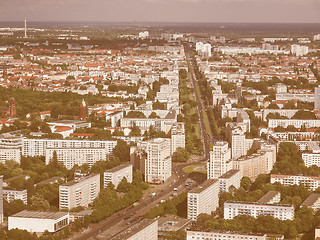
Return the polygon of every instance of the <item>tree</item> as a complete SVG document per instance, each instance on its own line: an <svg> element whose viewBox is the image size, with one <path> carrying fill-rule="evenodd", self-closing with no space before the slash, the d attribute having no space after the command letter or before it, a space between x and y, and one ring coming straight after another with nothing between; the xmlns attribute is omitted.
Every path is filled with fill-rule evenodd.
<svg viewBox="0 0 320 240"><path fill-rule="evenodd" d="M37 194L31 197L31 207L33 210L44 211L48 211L50 209L50 205L48 201L41 195L39 194Z"/></svg>
<svg viewBox="0 0 320 240"><path fill-rule="evenodd" d="M172 159L173 162L184 162L188 161L188 160L190 156L189 152L184 148L180 147L179 146L173 154Z"/></svg>
<svg viewBox="0 0 320 240"><path fill-rule="evenodd" d="M240 186L244 189L247 190L249 190L252 183L251 179L248 177L243 177L241 180Z"/></svg>
<svg viewBox="0 0 320 240"><path fill-rule="evenodd" d="M141 136L140 128L138 126L134 126L131 131L130 130L129 136Z"/></svg>
<svg viewBox="0 0 320 240"><path fill-rule="evenodd" d="M153 112L149 115L149 118L152 118L150 119L155 118L161 118L154 112Z"/></svg>
<svg viewBox="0 0 320 240"><path fill-rule="evenodd" d="M122 162L126 162L130 160L130 147L126 142L122 140L118 140L117 143L117 144L113 151L113 155L118 158Z"/></svg>
<svg viewBox="0 0 320 240"><path fill-rule="evenodd" d="M161 103L157 100L156 102L153 102L152 106L154 110L158 110L156 109L161 110L165 110L166 108L166 104L165 103Z"/></svg>
<svg viewBox="0 0 320 240"><path fill-rule="evenodd" d="M285 104L283 108L286 109L296 109L296 106L294 102L290 100L291 101L289 101Z"/></svg>
<svg viewBox="0 0 320 240"><path fill-rule="evenodd" d="M123 178L119 184L118 183L117 190L118 192L122 192L124 193L128 192L131 188L131 184L127 182L127 180L124 176Z"/></svg>

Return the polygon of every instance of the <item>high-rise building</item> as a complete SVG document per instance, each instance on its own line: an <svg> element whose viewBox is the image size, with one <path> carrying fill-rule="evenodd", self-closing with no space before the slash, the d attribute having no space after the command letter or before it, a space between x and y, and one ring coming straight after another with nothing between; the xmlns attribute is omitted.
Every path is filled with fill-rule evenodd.
<svg viewBox="0 0 320 240"><path fill-rule="evenodd" d="M214 143L212 152L211 150L210 153L210 158L208 162L207 163L207 179L214 179L219 178L219 177L227 172L232 169L231 152L230 148L228 147L228 143L224 141L218 141Z"/></svg>
<svg viewBox="0 0 320 240"><path fill-rule="evenodd" d="M9 114L11 118L16 117L16 102L14 98L11 98L9 101Z"/></svg>
<svg viewBox="0 0 320 240"><path fill-rule="evenodd" d="M87 109L86 104L84 100L85 99L83 99L80 105L80 120L84 120L85 122L87 115Z"/></svg>
<svg viewBox="0 0 320 240"><path fill-rule="evenodd" d="M92 174L87 176L86 176L75 179L59 186L59 209L69 209L81 206L86 207L93 202L94 199L99 196L100 188L100 174Z"/></svg>
<svg viewBox="0 0 320 240"><path fill-rule="evenodd" d="M162 183L168 179L171 175L172 166L171 157L171 140L164 138L157 138L146 141L138 142L137 147L138 151L142 150L146 152L146 158L142 158L145 160L144 164L139 164L145 168L141 170L144 176L146 182L151 182ZM136 160L132 160L133 162Z"/></svg>
<svg viewBox="0 0 320 240"><path fill-rule="evenodd" d="M214 179L208 179L203 183L192 190L188 192L187 207L187 215L188 219L195 220L193 221L197 220L197 216L202 213L210 214L215 211L219 205L219 184L218 180Z"/></svg>
<svg viewBox="0 0 320 240"><path fill-rule="evenodd" d="M124 177L125 179L126 177L127 182L131 183L133 174L132 173L132 165L130 164L124 164L117 166L104 172L104 188L108 188L107 187L110 182L117 188L117 187Z"/></svg>
<svg viewBox="0 0 320 240"><path fill-rule="evenodd" d="M219 177L219 189L221 193L221 191L228 192L230 188L231 187L233 186L236 190L237 189L240 187L241 178L242 178L241 174L239 170L230 170L227 172Z"/></svg>
<svg viewBox="0 0 320 240"><path fill-rule="evenodd" d="M293 45L291 45L291 53L297 56L302 56L307 55L309 51L308 46L303 46L295 44Z"/></svg>
<svg viewBox="0 0 320 240"><path fill-rule="evenodd" d="M184 123L178 122L173 125L171 129L171 154L173 154L179 146L180 147L185 148L185 134Z"/></svg>

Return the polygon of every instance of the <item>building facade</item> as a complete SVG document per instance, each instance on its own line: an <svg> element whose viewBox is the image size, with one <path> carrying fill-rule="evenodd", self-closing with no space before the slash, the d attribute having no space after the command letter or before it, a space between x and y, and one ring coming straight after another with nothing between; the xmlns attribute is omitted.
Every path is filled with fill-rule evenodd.
<svg viewBox="0 0 320 240"><path fill-rule="evenodd" d="M6 199L8 203L14 200L21 200L26 206L27 204L27 190L17 190L7 189L3 189L3 199Z"/></svg>
<svg viewBox="0 0 320 240"><path fill-rule="evenodd" d="M270 179L270 183L272 183L272 184L277 182L285 186L299 185L303 185L307 188L312 191L315 191L320 185L320 177L318 176L313 176L295 175L275 174L271 174Z"/></svg>
<svg viewBox="0 0 320 240"><path fill-rule="evenodd" d="M229 170L229 171L219 177L219 191L222 192L220 191L228 192L231 186L232 186L237 189L240 187L241 177L242 179L241 172L238 170Z"/></svg>
<svg viewBox="0 0 320 240"><path fill-rule="evenodd" d="M184 123L183 123L177 122L179 123L174 124L171 129L171 155L175 152L178 147L185 148L185 132Z"/></svg>
<svg viewBox="0 0 320 240"><path fill-rule="evenodd" d="M186 240L215 240L244 240L242 239L251 240L266 240L267 238L266 234L254 233L250 233L236 232L228 231L210 230L206 231L194 229L188 229L187 231L187 235Z"/></svg>
<svg viewBox="0 0 320 240"><path fill-rule="evenodd" d="M199 214L204 213L210 214L215 211L219 205L219 184L218 180L214 179L211 179L207 180L199 186L188 192L188 196L187 203L188 201L187 210L187 218L196 221Z"/></svg>
<svg viewBox="0 0 320 240"><path fill-rule="evenodd" d="M110 182L117 188L118 184L122 181L123 178L126 178L127 182L131 183L133 174L132 173L132 165L130 164L123 164L118 166L104 172L104 188L108 188L107 187Z"/></svg>

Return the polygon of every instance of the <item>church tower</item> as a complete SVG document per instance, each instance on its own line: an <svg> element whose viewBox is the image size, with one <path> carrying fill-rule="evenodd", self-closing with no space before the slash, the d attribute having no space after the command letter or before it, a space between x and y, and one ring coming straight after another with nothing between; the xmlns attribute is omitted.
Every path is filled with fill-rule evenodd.
<svg viewBox="0 0 320 240"><path fill-rule="evenodd" d="M86 104L84 100L85 99L83 99L80 105L80 120L84 120L84 121L86 120L87 112Z"/></svg>
<svg viewBox="0 0 320 240"><path fill-rule="evenodd" d="M11 118L16 117L16 102L14 98L11 98L9 101L9 114Z"/></svg>

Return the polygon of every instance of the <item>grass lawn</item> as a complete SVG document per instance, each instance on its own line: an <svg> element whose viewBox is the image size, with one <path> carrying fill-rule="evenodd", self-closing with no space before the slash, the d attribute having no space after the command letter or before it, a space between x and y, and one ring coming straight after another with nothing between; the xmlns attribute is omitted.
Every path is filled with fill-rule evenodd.
<svg viewBox="0 0 320 240"><path fill-rule="evenodd" d="M203 109L202 111L204 119L205 126L206 130L210 137L211 138L212 138L212 134L210 125L209 120L207 114Z"/></svg>
<svg viewBox="0 0 320 240"><path fill-rule="evenodd" d="M205 164L194 164L196 165L191 165L183 168L182 170L186 173L188 173L188 174L192 172L197 172L206 173L206 171L201 171L194 169L196 168L205 166Z"/></svg>

